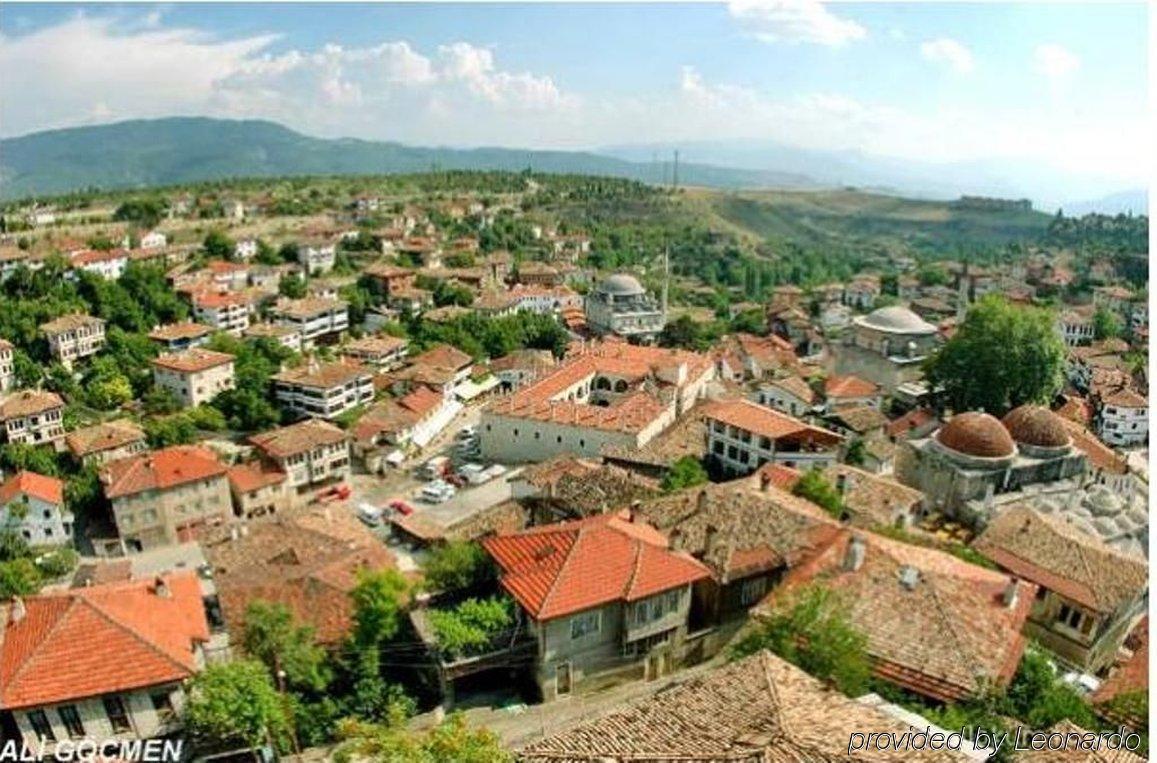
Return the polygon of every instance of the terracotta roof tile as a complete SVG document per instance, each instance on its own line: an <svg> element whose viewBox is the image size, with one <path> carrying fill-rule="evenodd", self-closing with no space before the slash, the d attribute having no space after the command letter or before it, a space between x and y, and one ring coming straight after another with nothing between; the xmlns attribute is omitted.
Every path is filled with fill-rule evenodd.
<svg viewBox="0 0 1157 763"><path fill-rule="evenodd" d="M20 495L27 495L52 504L62 505L64 500L63 492L64 484L61 480L26 470L18 472L0 485L0 505L5 505Z"/></svg>
<svg viewBox="0 0 1157 763"><path fill-rule="evenodd" d="M41 331L46 334L51 335L62 333L80 328L100 326L105 324L105 320L92 316L78 313L59 317L40 326Z"/></svg>
<svg viewBox="0 0 1157 763"><path fill-rule="evenodd" d="M63 399L55 393L37 390L23 390L7 397L0 402L0 421L30 415L65 406Z"/></svg>
<svg viewBox="0 0 1157 763"><path fill-rule="evenodd" d="M319 446L334 444L346 440L347 436L343 430L334 425L319 419L308 419L297 423L252 436L250 440L256 447L273 457L280 458L304 452Z"/></svg>
<svg viewBox="0 0 1157 763"><path fill-rule="evenodd" d="M205 447L181 445L119 459L108 464L100 471L106 497L111 499L134 494L147 490L163 490L192 482L222 477L226 474L226 469L214 452Z"/></svg>
<svg viewBox="0 0 1157 763"><path fill-rule="evenodd" d="M146 438L145 432L131 421L126 419L103 423L70 432L65 439L69 451L79 458L90 454L122 447L137 442L143 442Z"/></svg>
<svg viewBox="0 0 1157 763"><path fill-rule="evenodd" d="M160 341L171 341L185 339L193 339L207 336L214 331L211 327L193 322L187 322L176 323L159 326L149 333L149 338Z"/></svg>
<svg viewBox="0 0 1157 763"><path fill-rule="evenodd" d="M873 383L853 375L846 376L830 376L824 380L824 393L827 398L847 398L870 397L880 394L879 387Z"/></svg>
<svg viewBox="0 0 1157 763"><path fill-rule="evenodd" d="M805 439L821 445L834 445L842 441L842 437L830 431L812 426L792 417L745 399L714 401L707 403L703 408L704 416L771 439L790 438Z"/></svg>
<svg viewBox="0 0 1157 763"><path fill-rule="evenodd" d="M193 348L176 353L163 354L151 361L151 365L183 373L196 373L220 366L233 363L234 355L198 348Z"/></svg>

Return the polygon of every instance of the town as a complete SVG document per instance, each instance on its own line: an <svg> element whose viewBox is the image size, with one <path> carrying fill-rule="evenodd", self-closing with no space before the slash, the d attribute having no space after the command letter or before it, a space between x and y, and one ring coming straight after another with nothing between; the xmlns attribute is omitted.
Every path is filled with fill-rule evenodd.
<svg viewBox="0 0 1157 763"><path fill-rule="evenodd" d="M971 259L914 252L872 254L844 280L783 277L766 256L730 282L704 279L702 256L749 245L725 230L643 232L608 208L677 208L693 192L602 178L511 173L440 173L331 182L211 184L158 192L78 195L5 207L0 320L0 513L4 533L0 564L0 701L4 737L37 741L42 755L73 739L187 739L202 760L343 751L393 760L441 748L439 760L835 759L856 733L971 727L1125 733L1139 756L1147 750L1148 334L1145 252L1105 246L1090 231L1107 220L1057 217L1044 236ZM992 751L966 745L936 758L982 760Z"/></svg>

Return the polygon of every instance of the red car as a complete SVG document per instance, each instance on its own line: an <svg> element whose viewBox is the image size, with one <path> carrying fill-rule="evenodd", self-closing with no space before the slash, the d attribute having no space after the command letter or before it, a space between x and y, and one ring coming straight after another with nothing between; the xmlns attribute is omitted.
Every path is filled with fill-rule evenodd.
<svg viewBox="0 0 1157 763"><path fill-rule="evenodd" d="M414 512L414 508L404 501L400 499L394 499L389 502L388 506L403 516L409 516Z"/></svg>

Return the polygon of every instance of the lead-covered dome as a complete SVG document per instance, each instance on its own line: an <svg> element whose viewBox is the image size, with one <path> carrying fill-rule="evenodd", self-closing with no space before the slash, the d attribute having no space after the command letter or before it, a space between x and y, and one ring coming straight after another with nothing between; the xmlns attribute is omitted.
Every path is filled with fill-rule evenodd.
<svg viewBox="0 0 1157 763"><path fill-rule="evenodd" d="M1044 407L1037 405L1027 404L1018 407L1009 412L1001 422L1015 442L1042 448L1062 448L1071 445L1071 439L1064 423L1056 414Z"/></svg>
<svg viewBox="0 0 1157 763"><path fill-rule="evenodd" d="M936 327L926 322L910 309L897 305L876 309L865 316L858 318L857 322L864 326L891 333L916 334L930 334L936 332Z"/></svg>
<svg viewBox="0 0 1157 763"><path fill-rule="evenodd" d="M609 276L598 285L597 290L602 293L617 296L631 296L645 294L645 290L638 280L631 275L619 273Z"/></svg>
<svg viewBox="0 0 1157 763"><path fill-rule="evenodd" d="M1014 441L999 420L987 413L975 412L965 412L954 416L942 427L938 430L935 436L940 445L952 451L968 456L983 458L1005 458L1015 454L1016 448Z"/></svg>

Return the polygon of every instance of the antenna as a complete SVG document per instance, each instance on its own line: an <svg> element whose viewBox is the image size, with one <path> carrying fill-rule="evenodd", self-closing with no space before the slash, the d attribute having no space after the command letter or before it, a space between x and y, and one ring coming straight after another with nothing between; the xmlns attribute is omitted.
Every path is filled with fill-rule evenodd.
<svg viewBox="0 0 1157 763"><path fill-rule="evenodd" d="M674 151L672 188L677 190L679 186L679 178L678 174L679 166L679 152L677 148Z"/></svg>
<svg viewBox="0 0 1157 763"><path fill-rule="evenodd" d="M669 262L669 244L665 247L664 256L664 277L662 291L662 315L665 324L667 319L668 305L670 271Z"/></svg>

